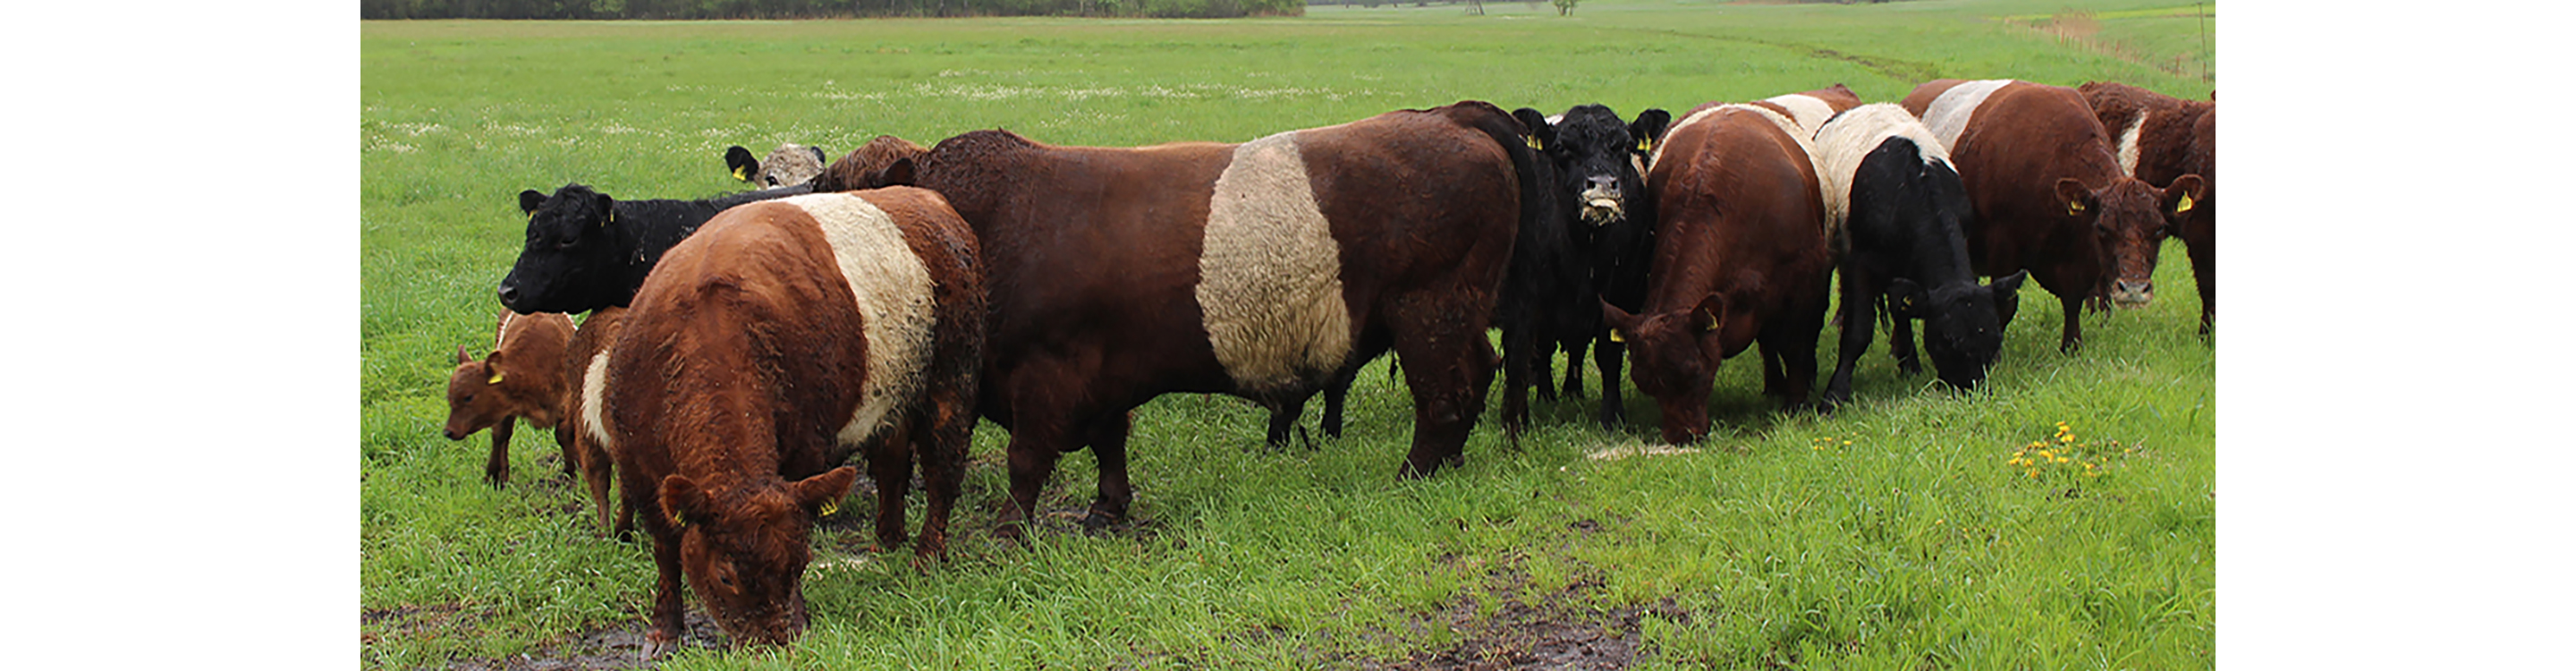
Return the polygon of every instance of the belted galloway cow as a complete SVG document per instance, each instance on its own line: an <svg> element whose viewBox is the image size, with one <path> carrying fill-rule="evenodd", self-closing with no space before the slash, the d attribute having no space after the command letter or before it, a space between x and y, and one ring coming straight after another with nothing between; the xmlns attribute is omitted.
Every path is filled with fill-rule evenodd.
<svg viewBox="0 0 2576 671"><path fill-rule="evenodd" d="M1165 392L1228 393L1276 407L1311 394L1354 365L1392 348L1414 399L1414 438L1399 475L1424 476L1463 459L1461 448L1482 406L1493 354L1485 333L1517 231L1545 213L1533 204L1541 187L1521 124L1488 103L1469 101L1430 110L1403 110L1341 125L1279 133L1241 144L1190 142L1131 148L1053 147L1001 130L974 131L942 141L916 162L899 162L871 183L909 183L944 193L976 231L989 269L992 307L982 406L985 415L1008 428L1012 506L1003 512L1003 534L1018 534L1062 453L1088 446L1099 463L1098 495L1084 521L1097 527L1125 517L1133 497L1127 466L1128 411Z"/></svg>
<svg viewBox="0 0 2576 671"><path fill-rule="evenodd" d="M618 464L623 499L641 515L658 570L648 658L683 639L683 574L710 616L739 643L780 644L797 638L808 624L800 582L811 555L805 541L816 518L835 510L857 475L843 460L854 451L864 452L879 495L875 530L881 549L904 542L904 502L916 458L927 490L928 510L915 550L925 558L944 553L948 518L959 492L984 334L983 278L975 237L936 192L895 188L851 193L813 194L738 206L718 214L697 234L672 247L635 295L625 323L584 383L585 409Z"/></svg>

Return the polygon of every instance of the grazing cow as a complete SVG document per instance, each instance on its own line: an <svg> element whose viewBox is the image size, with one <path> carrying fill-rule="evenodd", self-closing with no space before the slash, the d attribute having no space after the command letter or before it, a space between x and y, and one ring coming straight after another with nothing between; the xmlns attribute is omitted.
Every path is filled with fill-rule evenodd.
<svg viewBox="0 0 2576 671"><path fill-rule="evenodd" d="M825 151L820 147L783 143L771 152L766 159L754 159L749 150L737 145L729 147L724 156L734 178L764 189L796 185L810 181L823 171L828 160Z"/></svg>
<svg viewBox="0 0 2576 671"><path fill-rule="evenodd" d="M830 165L812 179L815 192L831 192L861 189L868 176L885 170L898 160L908 158L916 159L925 154L928 150L912 142L890 135L879 135Z"/></svg>
<svg viewBox="0 0 2576 671"><path fill-rule="evenodd" d="M2200 175L2203 189L2182 215L2173 232L2186 246L2202 301L2201 332L2208 333L2214 321L2215 102L2182 100L2120 83L2091 82L2078 87L2105 128L2117 137L2116 154L2124 172L2151 185L2167 187L2184 175Z"/></svg>
<svg viewBox="0 0 2576 671"><path fill-rule="evenodd" d="M1912 344L1911 321L1924 321L1925 346L1942 381L1963 390L1978 384L2001 351L2003 330L2017 310L2017 291L2025 276L2020 272L1980 287L1970 261L1965 235L1975 211L1942 143L1910 113L1896 104L1865 105L1839 114L1821 128L1813 143L1815 164L1826 202L1827 228L1841 277L1840 360L1821 401L1830 408L1850 399L1854 363L1868 348L1875 328L1873 311L1883 295L1891 313L1891 346L1903 372L1920 372Z"/></svg>
<svg viewBox="0 0 2576 671"><path fill-rule="evenodd" d="M1610 342L1597 305L1603 299L1627 309L1640 309L1656 211L1644 185L1642 162L1670 120L1668 111L1648 108L1632 122L1622 122L1613 110L1601 105L1579 105L1551 120L1530 107L1514 111L1514 115L1532 130L1532 140L1541 148L1553 173L1549 191L1560 219L1573 223L1565 237L1572 244L1572 262L1548 278L1561 289L1543 295L1544 308L1537 309L1541 329L1536 341L1562 349L1569 355L1563 393L1569 397L1580 395L1581 356L1598 340L1605 387L1603 422L1609 423L1617 406L1620 345ZM1506 364L1505 422L1510 426L1522 395L1512 365ZM1540 383L1540 399L1552 399L1548 352L1541 351L1530 362ZM1545 292L1549 287L1525 288L1518 272L1507 282L1503 305L1509 310L1516 302L1511 289L1534 293ZM1515 249L1515 271L1519 271L1534 242L1527 229ZM1512 319L1506 317L1506 359L1510 359Z"/></svg>
<svg viewBox="0 0 2576 671"><path fill-rule="evenodd" d="M1658 216L1644 309L1635 314L1604 301L1600 307L1616 341L1624 341L1636 354L1635 383L1661 407L1663 440L1674 444L1694 442L1708 431L1706 404L1718 363L1758 342L1762 349L1766 394L1781 395L1790 410L1804 406L1815 371L1815 344L1825 318L1833 259L1825 232L1822 196L1805 137L1791 118L1760 105L1702 105L1663 135L1646 179Z"/></svg>
<svg viewBox="0 0 2576 671"><path fill-rule="evenodd" d="M925 559L944 553L947 520L959 491L973 408L985 309L976 238L936 192L900 188L850 193L815 194L739 206L714 217L703 232L675 245L639 291L602 367L585 382L585 412L598 412L629 508L658 512L642 516L659 571L648 658L680 640L685 627L679 586L684 573L711 617L737 641L780 645L801 635L807 619L799 584L810 555L805 540L815 518L834 511L857 473L841 461L863 449L878 490L877 540L886 549L903 542L904 499L917 451L929 500L917 551Z"/></svg>
<svg viewBox="0 0 2576 671"><path fill-rule="evenodd" d="M568 385L562 361L568 342L574 338L574 326L564 314L544 313L522 317L504 310L496 326L496 347L484 360L476 361L461 344L446 392L449 410L443 433L451 441L461 441L473 433L489 428L492 432L492 443L485 471L487 481L498 486L509 480L508 446L517 419L526 419L532 426L557 429L558 442L564 447L564 466L569 473L580 463L567 434L560 430Z"/></svg>
<svg viewBox="0 0 2576 671"><path fill-rule="evenodd" d="M1061 453L1089 445L1099 463L1099 493L1084 522L1095 527L1123 518L1133 497L1125 464L1130 409L1166 392L1230 393L1273 407L1312 393L1351 367L1392 347L1415 399L1415 440L1399 475L1421 477L1462 460L1461 447L1481 408L1493 354L1485 333L1518 226L1535 225L1538 183L1521 124L1488 103L1470 101L1431 110L1402 110L1338 126L1279 133L1243 144L1179 143L1135 148L1063 147L1039 144L1003 130L975 131L942 141L917 163L899 162L876 181L915 184L947 194L983 243L993 303L983 413L1013 431L1008 450L1013 504L1004 510L1002 534L1018 535Z"/></svg>
<svg viewBox="0 0 2576 671"><path fill-rule="evenodd" d="M805 184L697 200L617 201L584 185L570 184L549 195L532 190L520 193L520 205L529 218L523 250L497 289L502 304L521 314L544 312L578 313L608 306L626 307L661 255L719 212L736 205L802 194L812 190Z"/></svg>
<svg viewBox="0 0 2576 671"><path fill-rule="evenodd" d="M2080 313L2087 298L2103 297L2123 308L2141 307L2152 299L2152 243L2186 201L2200 197L2201 178L2187 174L2161 190L2121 172L2107 132L2075 89L2008 80L1942 80L1919 85L1902 103L1945 143L1977 214L1968 234L1970 256L1980 275L1999 276L2025 269L2064 306L2061 351L2072 352L2081 345Z"/></svg>

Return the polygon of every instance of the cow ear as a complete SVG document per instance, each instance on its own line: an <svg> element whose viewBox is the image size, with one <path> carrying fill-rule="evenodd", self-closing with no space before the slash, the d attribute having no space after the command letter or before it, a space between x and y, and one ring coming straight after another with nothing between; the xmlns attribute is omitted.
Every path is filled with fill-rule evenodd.
<svg viewBox="0 0 2576 671"><path fill-rule="evenodd" d="M461 344L456 348L456 364L461 365L472 362L473 360L465 346Z"/></svg>
<svg viewBox="0 0 2576 671"><path fill-rule="evenodd" d="M1727 305L1725 298L1719 294L1712 293L1706 297L1692 309L1690 315L1692 328L1701 333L1714 332L1725 324Z"/></svg>
<svg viewBox="0 0 2576 671"><path fill-rule="evenodd" d="M2184 215L2199 206L2198 200L2205 198L2205 181L2197 174L2187 174L2176 178L2164 191L2162 198L2163 209L2173 215Z"/></svg>
<svg viewBox="0 0 2576 671"><path fill-rule="evenodd" d="M824 149L818 146L808 146L807 149L811 152L815 159L817 165L827 165L831 162Z"/></svg>
<svg viewBox="0 0 2576 671"><path fill-rule="evenodd" d="M665 477L660 485L658 498L663 511L674 527L682 527L711 520L706 493L690 479L683 475L673 474Z"/></svg>
<svg viewBox="0 0 2576 671"><path fill-rule="evenodd" d="M827 472L804 479L791 485L791 497L800 508L817 517L830 515L838 511L838 504L854 483L857 471L851 466L844 465Z"/></svg>
<svg viewBox="0 0 2576 671"><path fill-rule="evenodd" d="M486 369L491 374L486 384L500 384L503 379L503 372L500 367L504 351L496 349L484 358L483 363Z"/></svg>
<svg viewBox="0 0 2576 671"><path fill-rule="evenodd" d="M1629 127L1630 135L1639 142L1640 151L1651 152L1654 145L1669 125L1671 116L1668 111L1658 108L1650 108L1640 113L1636 119L1632 121Z"/></svg>
<svg viewBox="0 0 2576 671"><path fill-rule="evenodd" d="M1524 138L1533 150L1542 150L1555 144L1556 136L1556 129L1547 122L1544 115L1536 109L1524 107L1513 111L1511 115L1524 126L1527 132Z"/></svg>
<svg viewBox="0 0 2576 671"><path fill-rule="evenodd" d="M590 194L593 206L599 211L605 213L604 217L600 220L600 226L604 227L617 221L614 199L605 194L594 192Z"/></svg>
<svg viewBox="0 0 2576 671"><path fill-rule="evenodd" d="M725 159L733 177L739 181L750 182L759 170L758 162L748 149L738 145L733 145L726 150Z"/></svg>
<svg viewBox="0 0 2576 671"><path fill-rule="evenodd" d="M532 214L544 201L546 197L543 193L533 190L523 190L519 195L519 201L524 214Z"/></svg>
<svg viewBox="0 0 2576 671"><path fill-rule="evenodd" d="M897 160L885 168L871 173L863 187L868 188L881 188L891 186L909 186L914 184L917 167L911 157L904 157Z"/></svg>
<svg viewBox="0 0 2576 671"><path fill-rule="evenodd" d="M1888 307L1892 317L1911 319L1923 318L1925 304L1928 300L1919 284L1907 278L1894 278L1888 284L1885 291Z"/></svg>
<svg viewBox="0 0 2576 671"><path fill-rule="evenodd" d="M2018 303L2018 291L2028 275L2028 270L2023 270L2008 276L1994 280L1988 287L1998 318L1999 327L2007 327L2017 313Z"/></svg>
<svg viewBox="0 0 2576 671"><path fill-rule="evenodd" d="M1632 333L1638 320L1635 316L1605 301L1600 301L1600 307L1604 322L1609 328L1609 338L1611 342L1622 343L1628 342L1627 334Z"/></svg>
<svg viewBox="0 0 2576 671"><path fill-rule="evenodd" d="M2098 207L2098 201L2090 189L2080 181L2073 178L2061 178L2055 185L2056 193L2060 202L2068 216L2084 216Z"/></svg>

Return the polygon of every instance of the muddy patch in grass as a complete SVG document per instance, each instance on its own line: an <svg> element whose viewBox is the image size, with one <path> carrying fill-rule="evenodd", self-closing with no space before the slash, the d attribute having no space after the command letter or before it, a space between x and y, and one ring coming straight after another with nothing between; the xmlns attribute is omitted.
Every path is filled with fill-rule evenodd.
<svg viewBox="0 0 2576 671"><path fill-rule="evenodd" d="M540 645L528 652L500 659L480 658L450 662L445 668L455 671L581 671L615 669L650 668L642 657L647 645L648 623L640 619L618 625L592 630ZM688 632L684 640L684 648L722 650L728 645L726 639L715 623L699 610L691 607L686 613Z"/></svg>
<svg viewBox="0 0 2576 671"><path fill-rule="evenodd" d="M1505 571L1492 577L1493 590L1460 595L1438 611L1417 617L1414 627L1447 627L1456 641L1444 649L1415 652L1402 661L1363 663L1360 668L1417 671L1480 671L1510 669L1583 670L1625 669L1632 666L1641 652L1640 620L1649 615L1687 621L1688 614L1675 607L1670 599L1651 605L1602 609L1591 605L1589 596L1603 587L1597 577L1579 580L1551 594L1529 594L1524 576L1515 571ZM1498 601L1500 605L1487 615L1484 600Z"/></svg>

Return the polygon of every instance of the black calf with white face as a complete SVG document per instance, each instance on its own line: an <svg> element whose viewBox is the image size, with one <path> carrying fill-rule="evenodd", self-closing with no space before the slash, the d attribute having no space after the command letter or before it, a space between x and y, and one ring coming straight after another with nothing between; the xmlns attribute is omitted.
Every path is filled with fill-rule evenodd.
<svg viewBox="0 0 2576 671"><path fill-rule="evenodd" d="M1634 122L1623 122L1608 106L1576 105L1552 122L1532 108L1517 109L1513 115L1532 130L1532 140L1555 169L1555 192L1580 254L1588 259L1590 285L1576 292L1581 298L1567 315L1559 342L1570 357L1565 386L1567 396L1580 394L1580 362L1584 349L1595 346L1596 362L1603 372L1602 422L1607 426L1619 422L1625 406L1620 396L1620 366L1625 347L1610 340L1592 296L1630 312L1643 308L1646 273L1652 250L1651 232L1656 220L1653 201L1646 192L1643 172L1654 145L1672 118L1662 109L1645 109Z"/></svg>

